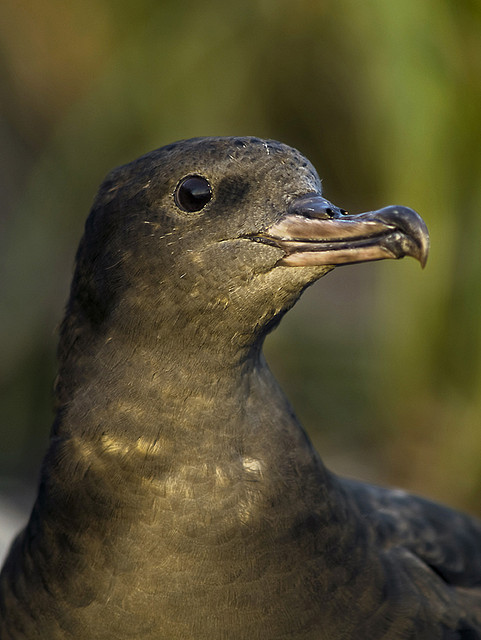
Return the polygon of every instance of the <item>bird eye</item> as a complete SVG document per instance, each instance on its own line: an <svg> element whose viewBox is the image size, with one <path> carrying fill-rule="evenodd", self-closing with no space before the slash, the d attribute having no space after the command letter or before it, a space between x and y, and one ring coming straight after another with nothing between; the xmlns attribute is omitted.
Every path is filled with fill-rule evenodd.
<svg viewBox="0 0 481 640"><path fill-rule="evenodd" d="M208 181L204 177L197 175L193 175L183 178L177 185L174 196L177 206L187 212L196 212L201 210L212 198L212 189Z"/></svg>

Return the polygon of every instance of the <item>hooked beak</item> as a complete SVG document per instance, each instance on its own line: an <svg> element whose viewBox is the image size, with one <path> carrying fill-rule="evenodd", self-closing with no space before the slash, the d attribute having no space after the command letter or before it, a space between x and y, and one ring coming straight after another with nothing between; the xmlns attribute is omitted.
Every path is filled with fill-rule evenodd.
<svg viewBox="0 0 481 640"><path fill-rule="evenodd" d="M429 236L427 228L421 217L412 209L402 206L389 206L379 210L355 215L348 215L318 194L312 193L296 199L290 206L287 214L269 228L253 237L257 241L280 247L285 253L277 265L294 266L311 266L349 264L390 258L397 259L407 255L416 258L424 268L428 256L429 246Z"/></svg>

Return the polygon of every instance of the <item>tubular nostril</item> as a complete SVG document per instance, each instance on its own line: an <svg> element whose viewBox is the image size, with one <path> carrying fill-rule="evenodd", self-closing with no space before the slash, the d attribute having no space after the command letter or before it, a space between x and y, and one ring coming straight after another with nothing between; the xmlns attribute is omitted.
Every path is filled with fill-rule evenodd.
<svg viewBox="0 0 481 640"><path fill-rule="evenodd" d="M346 213L346 211L337 207L317 193L308 193L298 198L292 202L289 208L289 213L300 215L306 217L316 218L320 219L325 218L337 218Z"/></svg>

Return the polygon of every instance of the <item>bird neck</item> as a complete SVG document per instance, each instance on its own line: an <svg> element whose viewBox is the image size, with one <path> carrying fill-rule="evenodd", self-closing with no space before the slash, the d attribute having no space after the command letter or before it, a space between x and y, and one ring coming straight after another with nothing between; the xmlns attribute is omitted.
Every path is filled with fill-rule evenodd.
<svg viewBox="0 0 481 640"><path fill-rule="evenodd" d="M61 454L62 460L81 460L87 466L92 464L92 456L104 464L119 461L115 472L140 483L144 477L158 477L166 467L173 469L206 466L241 469L243 464L261 468L265 464L277 474L298 472L300 463L306 473L324 474L324 468L267 365L261 352L262 340L258 340L248 347L233 349L231 343L213 350L208 342L197 341L196 351L189 349L181 334L176 342L172 338L144 344L137 338L130 342L125 335L110 334L82 345L81 339L63 354L59 375L59 405L53 432L53 448L68 442L69 454Z"/></svg>
<svg viewBox="0 0 481 640"><path fill-rule="evenodd" d="M348 526L350 511L335 479L323 465L264 360L259 344L235 366L227 358L222 369L211 361L185 356L183 361L168 358L169 352L146 353L141 349L119 349L114 336L100 347L85 355L84 366L74 371L66 359L61 376L76 373L71 397L60 406L44 466L40 490L30 529L35 532L37 522L56 521L52 526L73 536L78 543L95 537L123 549L147 517L153 540L170 540L175 533L189 540L192 532L208 540L214 555L219 541L233 532L249 531L249 545L258 550L271 545L274 535L278 540L280 550L289 545L293 530L320 554L324 554L320 532L337 540L336 553L348 549L356 526ZM194 522L183 516L192 511Z"/></svg>
<svg viewBox="0 0 481 640"><path fill-rule="evenodd" d="M287 423L297 432L300 428L288 403L271 373L261 352L262 339L245 347L234 346L232 341L214 349L209 339L193 341L173 330L167 339L151 338L144 343L136 337L130 341L129 336L110 334L84 344L77 344L62 358L57 387L58 407L55 435L90 438L95 442L101 436L108 440L123 440L126 446L141 441L161 449L160 441L170 440L180 446L190 446L193 457L199 457L199 448L222 448L222 440L237 442L239 451L250 437L257 438L259 428L265 432ZM185 448L181 457L188 456Z"/></svg>

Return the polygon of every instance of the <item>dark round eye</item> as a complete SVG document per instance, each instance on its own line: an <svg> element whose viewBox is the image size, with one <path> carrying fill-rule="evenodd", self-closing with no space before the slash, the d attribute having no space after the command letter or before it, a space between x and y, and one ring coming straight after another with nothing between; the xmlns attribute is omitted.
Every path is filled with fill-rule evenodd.
<svg viewBox="0 0 481 640"><path fill-rule="evenodd" d="M204 177L197 175L191 175L182 179L177 186L174 194L176 205L186 212L196 212L201 210L212 198L212 190L210 184Z"/></svg>

